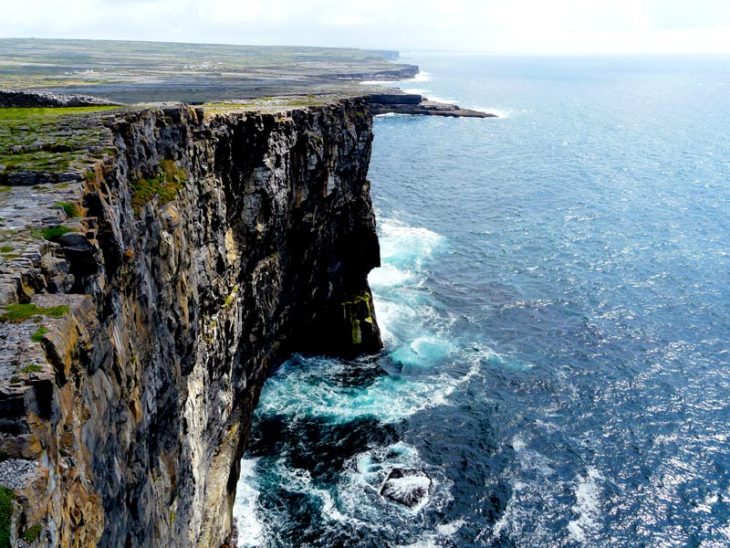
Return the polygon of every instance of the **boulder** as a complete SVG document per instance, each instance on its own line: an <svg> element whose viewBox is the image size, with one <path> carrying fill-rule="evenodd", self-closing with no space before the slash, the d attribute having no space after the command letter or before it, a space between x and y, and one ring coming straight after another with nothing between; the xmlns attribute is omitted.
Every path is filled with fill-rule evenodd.
<svg viewBox="0 0 730 548"><path fill-rule="evenodd" d="M390 501L408 508L415 508L420 506L427 500L432 484L431 478L424 472L419 470L400 468L396 468L391 471L381 487L380 492L381 496Z"/></svg>

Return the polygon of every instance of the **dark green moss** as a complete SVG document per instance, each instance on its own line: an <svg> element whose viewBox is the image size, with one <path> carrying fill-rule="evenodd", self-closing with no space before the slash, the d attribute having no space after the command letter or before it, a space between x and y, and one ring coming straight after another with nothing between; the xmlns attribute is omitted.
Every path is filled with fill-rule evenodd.
<svg viewBox="0 0 730 548"><path fill-rule="evenodd" d="M41 229L41 234L44 239L51 241L55 241L61 236L65 234L73 231L74 230L66 226L60 225L55 226L47 227Z"/></svg>
<svg viewBox="0 0 730 548"><path fill-rule="evenodd" d="M40 108L18 107L7 107L0 109L0 122L4 123L21 122L25 124L30 124L34 122L75 115L117 110L117 107L99 106L91 106L87 107L54 107Z"/></svg>
<svg viewBox="0 0 730 548"><path fill-rule="evenodd" d="M13 508L13 500L14 496L12 490L0 485L0 548L10 548L10 532Z"/></svg>
<svg viewBox="0 0 730 548"><path fill-rule="evenodd" d="M31 336L31 340L34 342L40 342L42 341L44 336L48 333L48 329L46 327L42 326L38 328L38 330Z"/></svg>
<svg viewBox="0 0 730 548"><path fill-rule="evenodd" d="M1 246L0 247L0 253L10 253L14 251L14 247L10 245L3 245Z"/></svg>
<svg viewBox="0 0 730 548"><path fill-rule="evenodd" d="M65 305L45 308L31 303L25 304L9 304L4 306L5 311L0 317L0 322L19 323L28 319L34 316L42 316L54 318L58 318L62 317L69 312L69 307Z"/></svg>
<svg viewBox="0 0 730 548"><path fill-rule="evenodd" d="M42 532L42 528L40 524L36 524L30 527L23 533L22 538L28 543L32 543L36 541L40 536Z"/></svg>
<svg viewBox="0 0 730 548"><path fill-rule="evenodd" d="M175 199L180 188L187 178L185 171L177 166L174 160L164 160L160 162L157 175L150 178L141 178L136 180L131 183L132 191L132 207L138 213L148 203L157 197L159 205L163 205L168 203Z"/></svg>
<svg viewBox="0 0 730 548"><path fill-rule="evenodd" d="M80 216L80 211L77 205L70 202L61 201L54 204L54 205L63 209L67 216L71 218L76 218Z"/></svg>

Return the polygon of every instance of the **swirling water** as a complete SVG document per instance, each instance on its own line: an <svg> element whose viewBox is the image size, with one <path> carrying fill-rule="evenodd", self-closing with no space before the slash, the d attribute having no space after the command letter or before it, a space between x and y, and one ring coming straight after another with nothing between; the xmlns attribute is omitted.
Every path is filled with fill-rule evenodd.
<svg viewBox="0 0 730 548"><path fill-rule="evenodd" d="M402 84L473 107L500 110L500 120L475 120L388 116L377 119L371 174L384 263L370 278L387 347L382 356L353 362L295 357L268 381L261 400L235 506L241 545L384 546L726 546L730 544L730 169L730 58L540 59L434 55L413 57L432 77ZM388 472L398 466L424 469L434 480L429 500L418 510L405 510L382 499L377 491Z"/></svg>

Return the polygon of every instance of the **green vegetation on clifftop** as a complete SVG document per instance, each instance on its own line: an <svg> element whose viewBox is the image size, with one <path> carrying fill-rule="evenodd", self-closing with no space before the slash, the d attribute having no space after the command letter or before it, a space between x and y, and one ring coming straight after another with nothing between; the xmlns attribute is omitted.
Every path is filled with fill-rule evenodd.
<svg viewBox="0 0 730 548"><path fill-rule="evenodd" d="M0 108L0 178L5 178L13 172L63 172L73 168L82 168L90 159L103 157L103 138L105 129L95 115L100 113L117 109L119 107L70 107L66 108Z"/></svg>

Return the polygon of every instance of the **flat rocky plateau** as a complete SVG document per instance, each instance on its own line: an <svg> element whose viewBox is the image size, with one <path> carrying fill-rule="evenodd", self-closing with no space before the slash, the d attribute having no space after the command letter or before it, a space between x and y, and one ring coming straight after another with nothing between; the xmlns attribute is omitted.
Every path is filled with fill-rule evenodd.
<svg viewBox="0 0 730 548"><path fill-rule="evenodd" d="M286 47L269 47L75 40L0 39L0 89L39 90L68 95L88 95L123 103L182 101L190 104L234 99L238 100L263 97L332 94L361 95L373 87L359 85L361 81L393 80L411 78L418 73L418 66L396 63L398 52L343 49Z"/></svg>

